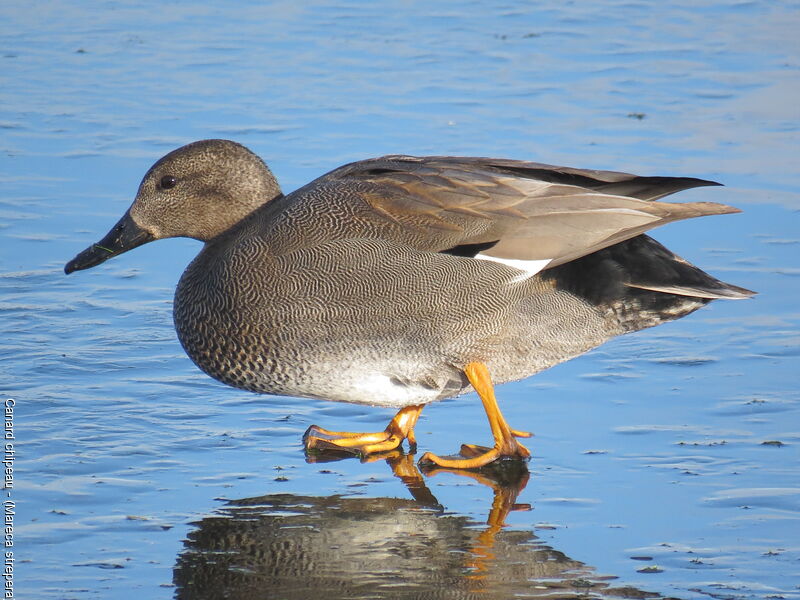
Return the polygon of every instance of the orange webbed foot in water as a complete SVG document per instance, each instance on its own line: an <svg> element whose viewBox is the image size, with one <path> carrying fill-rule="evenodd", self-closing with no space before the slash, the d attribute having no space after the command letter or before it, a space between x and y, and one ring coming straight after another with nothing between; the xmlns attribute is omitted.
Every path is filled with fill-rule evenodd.
<svg viewBox="0 0 800 600"><path fill-rule="evenodd" d="M416 441L413 430L424 405L413 405L401 409L390 422L384 431L372 433L339 432L331 431L312 425L305 433L303 438L306 450L331 450L350 453L362 456L390 451L399 448L404 440L408 440L409 446L412 453L416 448Z"/></svg>
<svg viewBox="0 0 800 600"><path fill-rule="evenodd" d="M524 460L530 458L530 451L515 439L519 437L531 437L531 433L514 430L509 427L500 410L494 392L490 375L485 364L478 362L472 362L465 366L464 371L468 379L480 397L487 415L495 443L492 448L474 445L462 445L460 453L463 458L442 458L427 451L420 459L420 463L432 463L441 467L453 469L476 469L502 458L510 458Z"/></svg>

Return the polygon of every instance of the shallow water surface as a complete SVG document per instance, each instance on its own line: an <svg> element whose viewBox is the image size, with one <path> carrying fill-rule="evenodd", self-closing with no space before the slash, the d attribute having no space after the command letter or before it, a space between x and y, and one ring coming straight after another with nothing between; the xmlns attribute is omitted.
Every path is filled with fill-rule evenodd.
<svg viewBox="0 0 800 600"><path fill-rule="evenodd" d="M19 598L208 598L317 597L379 598L558 597L800 598L800 197L797 165L800 110L799 10L796 2L677 2L658 7L642 1L514 4L470 2L339 3L235 2L216 9L186 2L6 3L1 7L3 84L0 88L0 394L16 401L14 481L14 587ZM128 206L147 167L165 152L191 140L211 137L235 138L263 156L288 192L343 162L388 153L502 156L583 167L715 179L728 187L690 190L675 199L731 203L745 213L675 224L653 234L671 249L724 280L759 291L754 300L716 303L680 321L615 340L582 357L498 391L511 425L535 431L529 472L420 473L408 457L307 463L300 438L312 422L334 429L382 430L391 411L307 400L258 396L224 387L199 372L182 352L172 328L171 301L177 278L200 245L192 240L161 240L86 272L63 276L63 263L106 233ZM486 443L489 431L475 394L426 407L417 429L420 450L448 454L464 442Z"/></svg>

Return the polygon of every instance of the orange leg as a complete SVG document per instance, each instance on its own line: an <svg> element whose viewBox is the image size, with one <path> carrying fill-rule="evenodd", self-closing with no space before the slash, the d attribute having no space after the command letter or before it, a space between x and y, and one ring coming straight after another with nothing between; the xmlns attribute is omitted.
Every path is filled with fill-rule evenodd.
<svg viewBox="0 0 800 600"><path fill-rule="evenodd" d="M491 378L485 364L478 362L468 363L464 369L465 373L481 399L486 412L495 443L493 448L471 445L462 445L461 454L464 458L456 459L445 459L428 452L423 455L419 462L430 462L445 468L464 469L475 469L486 465L500 458L505 457L519 459L527 459L530 455L529 450L514 438L519 437L531 437L530 433L514 430L509 427L500 410L494 393Z"/></svg>
<svg viewBox="0 0 800 600"><path fill-rule="evenodd" d="M369 433L337 432L327 430L314 425L309 428L304 435L304 441L306 449L333 450L342 451L364 456L371 454L390 451L398 448L407 438L411 450L416 450L416 442L413 429L422 410L425 405L413 405L400 409L383 432Z"/></svg>

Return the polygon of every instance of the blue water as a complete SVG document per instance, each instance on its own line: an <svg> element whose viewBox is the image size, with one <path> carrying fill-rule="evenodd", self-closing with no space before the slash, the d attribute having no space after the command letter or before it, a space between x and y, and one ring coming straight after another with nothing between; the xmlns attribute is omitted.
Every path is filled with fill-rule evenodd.
<svg viewBox="0 0 800 600"><path fill-rule="evenodd" d="M612 341L588 355L498 391L511 425L533 430L531 478L517 500L533 509L509 513L504 536L519 532L522 555L533 537L600 576L615 576L614 584L684 598L800 598L800 175L797 167L800 154L800 6L795 2L722 1L659 4L635 1L514 3L229 2L217 9L188 2L3 3L0 16L0 395L15 399L14 525L15 591L19 598L169 598L177 593L172 574L187 549L184 542L236 499L287 494L314 510L332 497L373 499L377 508L412 495L383 461L306 464L299 437L312 422L335 429L381 430L390 416L387 410L254 395L224 387L201 374L182 353L171 324L171 299L178 277L200 245L190 240L166 240L139 249L90 271L64 277L62 264L103 235L128 206L147 167L170 149L198 138L223 137L245 143L267 161L287 192L347 161L388 153L497 156L646 174L697 176L727 185L684 192L680 200L730 202L745 213L671 225L654 235L671 249L725 280L760 292L754 300L716 303L678 322ZM421 449L448 454L462 442L487 441L487 427L475 395L427 407L417 430ZM465 477L442 473L426 479L445 516L424 513L426 526L482 531L493 500L492 488ZM539 594L528 573L513 578L500 551L488 571L505 585L496 596ZM371 549L355 520L351 537Z"/></svg>

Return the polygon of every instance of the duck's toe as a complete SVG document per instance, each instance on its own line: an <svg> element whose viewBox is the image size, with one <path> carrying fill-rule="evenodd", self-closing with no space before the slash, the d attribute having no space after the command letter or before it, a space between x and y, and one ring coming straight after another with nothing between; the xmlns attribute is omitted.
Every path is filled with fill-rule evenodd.
<svg viewBox="0 0 800 600"><path fill-rule="evenodd" d="M412 453L416 448L416 441L412 430L424 405L407 406L400 410L391 421L384 431L372 433L363 433L332 431L313 425L306 431L303 437L306 450L333 451L346 452L361 456L392 451L399 448L404 440L408 440L410 449Z"/></svg>
<svg viewBox="0 0 800 600"><path fill-rule="evenodd" d="M502 444L498 444L491 448L479 445L463 444L459 453L460 458L444 458L427 451L418 462L422 465L431 464L450 469L477 469L499 460L510 459L523 461L529 459L530 451L522 444L511 438Z"/></svg>
<svg viewBox="0 0 800 600"><path fill-rule="evenodd" d="M371 433L339 432L332 432L313 425L304 433L304 442L306 450L341 451L361 456L393 450L399 447L402 443L404 438L387 431Z"/></svg>

